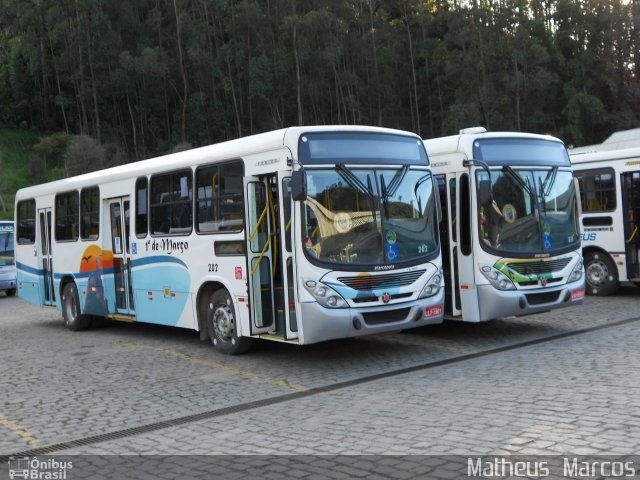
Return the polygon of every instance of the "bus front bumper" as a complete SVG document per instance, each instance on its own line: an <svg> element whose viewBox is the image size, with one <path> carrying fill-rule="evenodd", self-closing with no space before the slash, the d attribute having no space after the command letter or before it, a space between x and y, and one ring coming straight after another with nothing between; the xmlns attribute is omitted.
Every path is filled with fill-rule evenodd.
<svg viewBox="0 0 640 480"><path fill-rule="evenodd" d="M408 302L396 304L364 308L348 308L332 309L326 308L314 302L301 304L301 313L299 321L302 323L303 343L308 344L334 339L352 337L418 327L433 324L442 323L444 310L444 287L436 294L429 297Z"/></svg>
<svg viewBox="0 0 640 480"><path fill-rule="evenodd" d="M584 301L585 289L584 278L579 281L555 287L542 288L529 290L518 290L502 291L495 288L491 285L478 285L478 291L480 321L512 316L523 316L580 304Z"/></svg>
<svg viewBox="0 0 640 480"><path fill-rule="evenodd" d="M0 290L15 289L17 284L17 280L15 272L11 274L4 274L0 273Z"/></svg>

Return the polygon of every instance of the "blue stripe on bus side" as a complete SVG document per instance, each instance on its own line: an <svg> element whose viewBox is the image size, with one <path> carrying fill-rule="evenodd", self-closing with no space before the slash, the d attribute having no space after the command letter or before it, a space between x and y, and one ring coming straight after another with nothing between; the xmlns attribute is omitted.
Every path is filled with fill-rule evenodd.
<svg viewBox="0 0 640 480"><path fill-rule="evenodd" d="M132 268L148 265L162 263L176 263L188 269L188 268L185 262L174 257L168 256L154 256L133 260L132 263ZM44 269L33 268L20 262L16 262L16 267L20 270L35 275L40 276L44 276ZM54 273L54 278L59 280L66 276L72 276L77 279L88 278L93 272L83 272L73 273L69 272L67 273ZM106 275L113 274L114 270L110 268L101 270L101 275Z"/></svg>
<svg viewBox="0 0 640 480"><path fill-rule="evenodd" d="M188 269L188 268L185 262L177 258L171 256L165 255L160 256L153 256L136 259L132 260L132 266L135 267L151 264L160 263L176 263Z"/></svg>
<svg viewBox="0 0 640 480"><path fill-rule="evenodd" d="M20 262L16 262L16 266L18 270L35 275L40 276L44 275L44 270L31 267Z"/></svg>

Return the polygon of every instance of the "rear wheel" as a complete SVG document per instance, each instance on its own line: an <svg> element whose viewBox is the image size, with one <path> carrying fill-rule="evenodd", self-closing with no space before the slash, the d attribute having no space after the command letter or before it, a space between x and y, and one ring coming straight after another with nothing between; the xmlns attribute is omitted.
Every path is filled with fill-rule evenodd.
<svg viewBox="0 0 640 480"><path fill-rule="evenodd" d="M224 289L219 289L210 296L207 308L207 326L212 344L216 350L229 355L236 355L246 352L250 347L252 343L252 339L238 336L237 319L232 299L229 293Z"/></svg>
<svg viewBox="0 0 640 480"><path fill-rule="evenodd" d="M15 289L10 289L6 290L6 295L9 296L14 296L16 293L16 289L14 288Z"/></svg>
<svg viewBox="0 0 640 480"><path fill-rule="evenodd" d="M587 293L591 295L606 296L615 292L619 285L617 268L613 260L607 254L600 252L591 252L585 256L585 263L586 285Z"/></svg>
<svg viewBox="0 0 640 480"><path fill-rule="evenodd" d="M91 325L92 320L91 316L81 314L77 289L74 283L69 283L63 288L62 303L62 310L65 323L68 329L72 331L79 331L88 329Z"/></svg>

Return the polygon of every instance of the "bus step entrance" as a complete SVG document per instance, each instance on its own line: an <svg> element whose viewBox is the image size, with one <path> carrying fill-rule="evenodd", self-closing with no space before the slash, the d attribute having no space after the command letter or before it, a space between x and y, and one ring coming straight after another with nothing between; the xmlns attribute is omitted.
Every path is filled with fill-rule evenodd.
<svg viewBox="0 0 640 480"><path fill-rule="evenodd" d="M286 330L286 318L284 309L285 307L284 294L282 285L276 284L274 286L275 308L275 326L276 328L275 335L284 337Z"/></svg>

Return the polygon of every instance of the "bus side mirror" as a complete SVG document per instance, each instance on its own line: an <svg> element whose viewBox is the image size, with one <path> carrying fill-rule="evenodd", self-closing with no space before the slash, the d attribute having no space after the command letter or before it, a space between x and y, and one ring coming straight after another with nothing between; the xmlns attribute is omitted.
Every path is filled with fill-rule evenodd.
<svg viewBox="0 0 640 480"><path fill-rule="evenodd" d="M492 198L491 185L490 181L486 180L481 180L478 185L478 205L485 205L492 202Z"/></svg>
<svg viewBox="0 0 640 480"><path fill-rule="evenodd" d="M304 170L300 170L298 171L293 171L291 180L292 194L292 199L295 201L304 201L307 197L307 193L306 174Z"/></svg>

